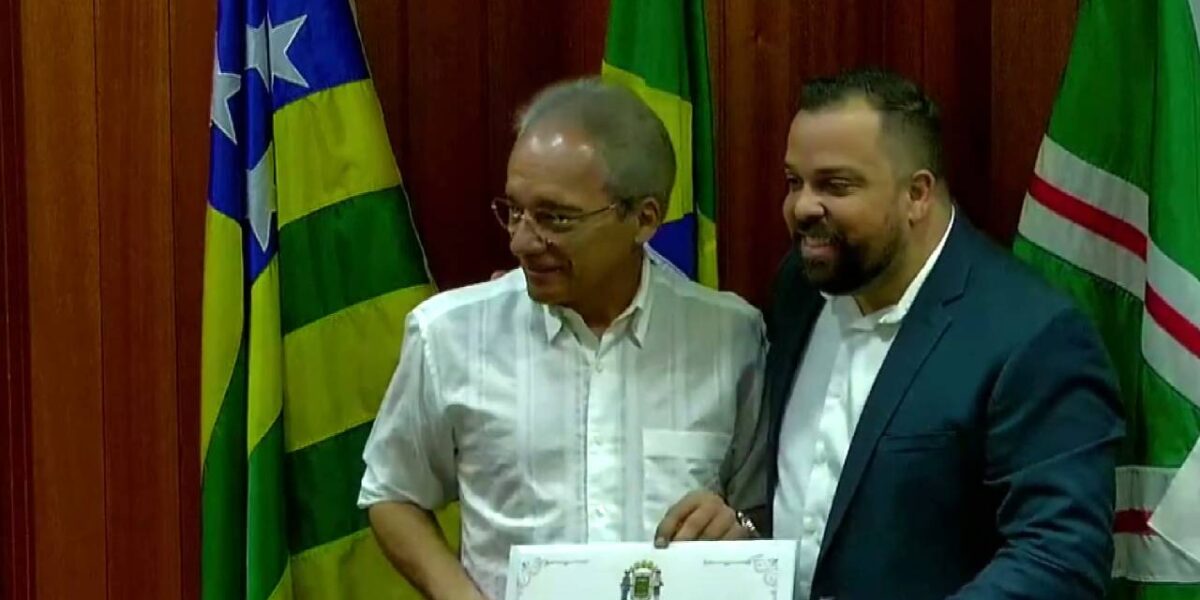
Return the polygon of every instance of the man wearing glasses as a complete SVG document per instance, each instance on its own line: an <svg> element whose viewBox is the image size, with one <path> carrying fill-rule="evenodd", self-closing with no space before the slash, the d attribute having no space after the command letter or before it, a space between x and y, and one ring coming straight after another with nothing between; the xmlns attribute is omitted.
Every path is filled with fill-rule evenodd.
<svg viewBox="0 0 1200 600"><path fill-rule="evenodd" d="M359 498L391 563L430 599L502 598L505 589L508 552L513 544L653 541L666 515L671 539L746 538L754 525L737 511L765 504L764 435L757 435L765 335L759 312L734 295L705 289L647 259L645 247L666 214L676 168L668 133L653 112L631 92L590 79L556 85L540 93L522 115L507 171L506 196L491 203L498 221L511 234L510 248L521 268L490 282L440 294L415 309L408 318L402 357L365 449L366 470ZM456 500L462 508L462 555L451 553L429 512Z"/></svg>

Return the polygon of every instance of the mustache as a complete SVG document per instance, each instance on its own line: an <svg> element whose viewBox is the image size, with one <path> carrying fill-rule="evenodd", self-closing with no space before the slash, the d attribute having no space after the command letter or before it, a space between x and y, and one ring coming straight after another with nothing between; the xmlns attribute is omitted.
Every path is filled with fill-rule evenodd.
<svg viewBox="0 0 1200 600"><path fill-rule="evenodd" d="M803 223L798 223L792 233L792 240L796 243L806 237L826 238L836 242L843 241L843 238L839 232L828 223L823 220L813 220Z"/></svg>

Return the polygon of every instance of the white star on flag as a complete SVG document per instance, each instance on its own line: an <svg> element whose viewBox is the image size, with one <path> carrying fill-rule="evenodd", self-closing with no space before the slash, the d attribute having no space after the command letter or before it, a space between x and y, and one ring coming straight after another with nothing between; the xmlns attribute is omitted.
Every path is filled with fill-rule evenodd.
<svg viewBox="0 0 1200 600"><path fill-rule="evenodd" d="M278 26L271 25L268 18L267 24L270 29L269 39L270 53L270 67L272 74L272 82L277 78L307 88L309 84L296 67L287 54L290 49L299 31L307 19L307 15L302 15Z"/></svg>
<svg viewBox="0 0 1200 600"><path fill-rule="evenodd" d="M255 167L247 172L247 215L251 228L256 239L263 251L267 249L271 233L271 216L277 209L277 198L275 182L275 169L273 144L269 144L258 163Z"/></svg>
<svg viewBox="0 0 1200 600"><path fill-rule="evenodd" d="M246 33L246 71L257 70L269 94L271 90L271 81L267 78L270 74L270 49L268 45L268 34L269 22L265 21L256 27L247 26Z"/></svg>
<svg viewBox="0 0 1200 600"><path fill-rule="evenodd" d="M219 56L215 52L213 63L212 102L209 120L235 144L237 143L236 133L232 115L228 102L241 88L241 74L221 72L219 62Z"/></svg>

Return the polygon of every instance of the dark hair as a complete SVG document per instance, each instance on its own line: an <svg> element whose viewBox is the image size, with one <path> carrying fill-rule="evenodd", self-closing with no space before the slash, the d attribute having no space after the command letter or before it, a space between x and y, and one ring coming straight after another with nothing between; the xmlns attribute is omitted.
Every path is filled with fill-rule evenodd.
<svg viewBox="0 0 1200 600"><path fill-rule="evenodd" d="M859 97L881 113L883 130L906 146L917 163L916 169L927 169L939 178L943 177L942 153L939 110L935 102L926 95L917 84L893 72L875 68L868 68L849 71L832 76L809 80L802 90L799 110L812 112L838 105Z"/></svg>

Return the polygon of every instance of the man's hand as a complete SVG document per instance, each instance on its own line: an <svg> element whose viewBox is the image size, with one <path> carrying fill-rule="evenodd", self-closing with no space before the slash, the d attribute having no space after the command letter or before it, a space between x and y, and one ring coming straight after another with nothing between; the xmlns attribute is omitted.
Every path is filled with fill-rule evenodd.
<svg viewBox="0 0 1200 600"><path fill-rule="evenodd" d="M745 539L750 537L750 532L738 524L735 511L727 505L721 497L708 490L691 492L667 511L666 515L658 527L655 537L655 545L663 549L671 541L715 540L728 540Z"/></svg>

